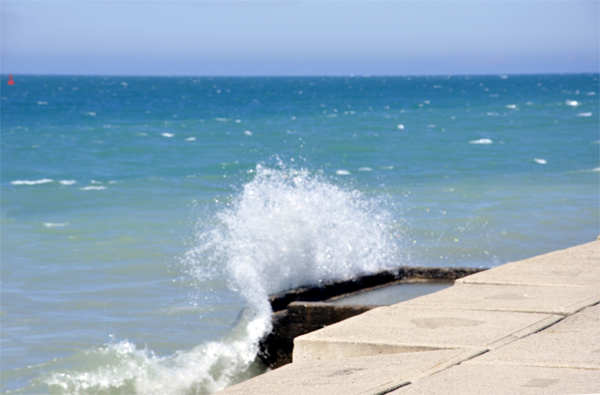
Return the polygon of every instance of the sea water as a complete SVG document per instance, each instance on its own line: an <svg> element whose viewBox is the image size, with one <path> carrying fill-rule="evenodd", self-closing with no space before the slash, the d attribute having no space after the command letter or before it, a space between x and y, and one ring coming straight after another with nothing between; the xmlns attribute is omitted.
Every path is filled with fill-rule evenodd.
<svg viewBox="0 0 600 395"><path fill-rule="evenodd" d="M15 84L8 86L6 75L1 78L1 384L4 394L210 394L266 370L257 358L257 342L270 328L268 294L290 288L350 277L398 265L489 267L594 240L599 235L599 74L570 75L407 77L270 78L14 76Z"/></svg>

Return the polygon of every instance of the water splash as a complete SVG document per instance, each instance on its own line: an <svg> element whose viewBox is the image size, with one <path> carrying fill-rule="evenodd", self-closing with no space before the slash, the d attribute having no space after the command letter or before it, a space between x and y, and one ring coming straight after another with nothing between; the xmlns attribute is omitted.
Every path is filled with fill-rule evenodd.
<svg viewBox="0 0 600 395"><path fill-rule="evenodd" d="M352 277L392 266L396 263L397 258L392 229L395 225L391 215L382 208L383 200L367 197L359 191L334 185L305 169L290 169L280 164L276 169L258 165L253 180L244 185L240 192L223 203L222 209L199 221L195 244L182 260L190 275L201 284L216 280L227 279L229 287L245 298L246 306L229 332L220 340L201 344L191 350L179 351L170 356L160 357L150 350L137 348L135 344L125 341L109 344L79 356L85 363L70 361L78 369L52 373L41 381L53 391L74 394L209 394L259 374L266 368L258 361L259 342L271 329L271 308L267 295L286 289Z"/></svg>
<svg viewBox="0 0 600 395"><path fill-rule="evenodd" d="M203 227L198 233L198 244L187 256L188 263L194 262L192 274L201 280L223 268L231 286L239 292L256 311L269 313L267 295L287 289L365 274L393 265L396 260L396 247L390 230L394 223L389 212L382 210L382 200L368 198L360 192L334 185L304 169L297 170L283 167L269 168L258 165L255 178L244 186L240 194L223 210L216 215L220 223ZM207 265L213 269L206 271Z"/></svg>

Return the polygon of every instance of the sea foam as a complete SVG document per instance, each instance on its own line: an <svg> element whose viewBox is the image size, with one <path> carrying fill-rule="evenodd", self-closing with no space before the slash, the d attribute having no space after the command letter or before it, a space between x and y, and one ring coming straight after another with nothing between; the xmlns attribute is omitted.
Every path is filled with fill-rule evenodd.
<svg viewBox="0 0 600 395"><path fill-rule="evenodd" d="M12 186L13 185L35 185L49 183L53 182L55 180L49 179L41 179L39 180L19 180L11 181Z"/></svg>
<svg viewBox="0 0 600 395"><path fill-rule="evenodd" d="M43 224L44 226L49 228L58 227L65 227L71 225L68 223L54 223L44 222Z"/></svg>
<svg viewBox="0 0 600 395"><path fill-rule="evenodd" d="M493 140L485 138L481 139L475 140L470 141L470 144L492 144L493 142Z"/></svg>
<svg viewBox="0 0 600 395"><path fill-rule="evenodd" d="M107 188L104 186L88 186L84 187L82 187L79 189L83 191L96 190L104 190Z"/></svg>

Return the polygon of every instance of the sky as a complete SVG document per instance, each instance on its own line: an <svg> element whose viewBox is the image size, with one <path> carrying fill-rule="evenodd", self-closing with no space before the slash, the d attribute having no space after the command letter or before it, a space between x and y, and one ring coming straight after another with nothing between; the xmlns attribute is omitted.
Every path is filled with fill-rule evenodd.
<svg viewBox="0 0 600 395"><path fill-rule="evenodd" d="M580 1L543 0L467 1L305 1L115 1L59 1L1 0L0 5L1 22L0 73L7 74L206 76L431 75L566 73L599 72L600 2L596 0Z"/></svg>

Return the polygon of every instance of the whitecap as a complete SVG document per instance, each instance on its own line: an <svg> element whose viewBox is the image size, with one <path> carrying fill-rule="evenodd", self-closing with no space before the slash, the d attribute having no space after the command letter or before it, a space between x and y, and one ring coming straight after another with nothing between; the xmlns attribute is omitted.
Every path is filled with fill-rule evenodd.
<svg viewBox="0 0 600 395"><path fill-rule="evenodd" d="M493 142L493 140L486 138L482 138L484 139L481 139L470 141L470 144L492 144Z"/></svg>
<svg viewBox="0 0 600 395"><path fill-rule="evenodd" d="M591 91L593 92L588 92L587 95L590 96L596 95L596 92Z"/></svg>
<svg viewBox="0 0 600 395"><path fill-rule="evenodd" d="M394 168L394 166L381 166L383 167L379 167L383 170L393 170Z"/></svg>
<svg viewBox="0 0 600 395"><path fill-rule="evenodd" d="M78 181L74 180L60 180L60 184L68 186L68 185L72 185L76 183Z"/></svg>
<svg viewBox="0 0 600 395"><path fill-rule="evenodd" d="M40 105L48 105L48 102L46 101L38 101L37 104Z"/></svg>
<svg viewBox="0 0 600 395"><path fill-rule="evenodd" d="M170 138L174 137L174 134L170 133L162 133L161 135L165 137Z"/></svg>
<svg viewBox="0 0 600 395"><path fill-rule="evenodd" d="M84 191L93 190L104 190L107 188L104 186L88 186L80 188L80 190Z"/></svg>
<svg viewBox="0 0 600 395"><path fill-rule="evenodd" d="M65 227L71 225L68 223L54 223L44 222L43 225L49 228L58 227Z"/></svg>
<svg viewBox="0 0 600 395"><path fill-rule="evenodd" d="M489 116L499 116L499 113L495 112L487 112L486 115Z"/></svg>
<svg viewBox="0 0 600 395"><path fill-rule="evenodd" d="M195 141L196 139L196 137L189 137L184 140L186 141Z"/></svg>
<svg viewBox="0 0 600 395"><path fill-rule="evenodd" d="M95 117L97 114L96 112L90 111L88 112L86 112L85 115L87 115Z"/></svg>
<svg viewBox="0 0 600 395"><path fill-rule="evenodd" d="M39 180L19 180L11 181L12 186L13 185L35 185L49 183L53 182L55 180L49 179L41 179Z"/></svg>
<svg viewBox="0 0 600 395"><path fill-rule="evenodd" d="M586 113L581 113L577 114L577 116L582 117L591 117L593 115L592 112L584 112Z"/></svg>
<svg viewBox="0 0 600 395"><path fill-rule="evenodd" d="M567 100L565 103L566 105L574 107L579 106L581 103L577 101L573 100Z"/></svg>
<svg viewBox="0 0 600 395"><path fill-rule="evenodd" d="M547 164L547 161L544 159L539 158L535 158L534 161L540 164Z"/></svg>
<svg viewBox="0 0 600 395"><path fill-rule="evenodd" d="M399 124L398 123L397 128L401 130L405 129L405 126L403 124Z"/></svg>
<svg viewBox="0 0 600 395"><path fill-rule="evenodd" d="M347 170L339 169L341 170L337 170L336 173L338 175L350 175L351 173Z"/></svg>
<svg viewBox="0 0 600 395"><path fill-rule="evenodd" d="M229 119L225 118L220 118L218 117L214 119L217 121L221 122L225 122Z"/></svg>
<svg viewBox="0 0 600 395"><path fill-rule="evenodd" d="M236 119L235 122L236 123L241 123L241 120L240 119Z"/></svg>
<svg viewBox="0 0 600 395"><path fill-rule="evenodd" d="M372 168L370 167L361 167L357 170L360 171L372 171Z"/></svg>
<svg viewBox="0 0 600 395"><path fill-rule="evenodd" d="M506 108L511 109L516 109L517 107L517 105L515 104L510 104L506 106Z"/></svg>
<svg viewBox="0 0 600 395"><path fill-rule="evenodd" d="M248 130L247 130L243 132L245 133L244 134L248 136L252 136L252 132Z"/></svg>

